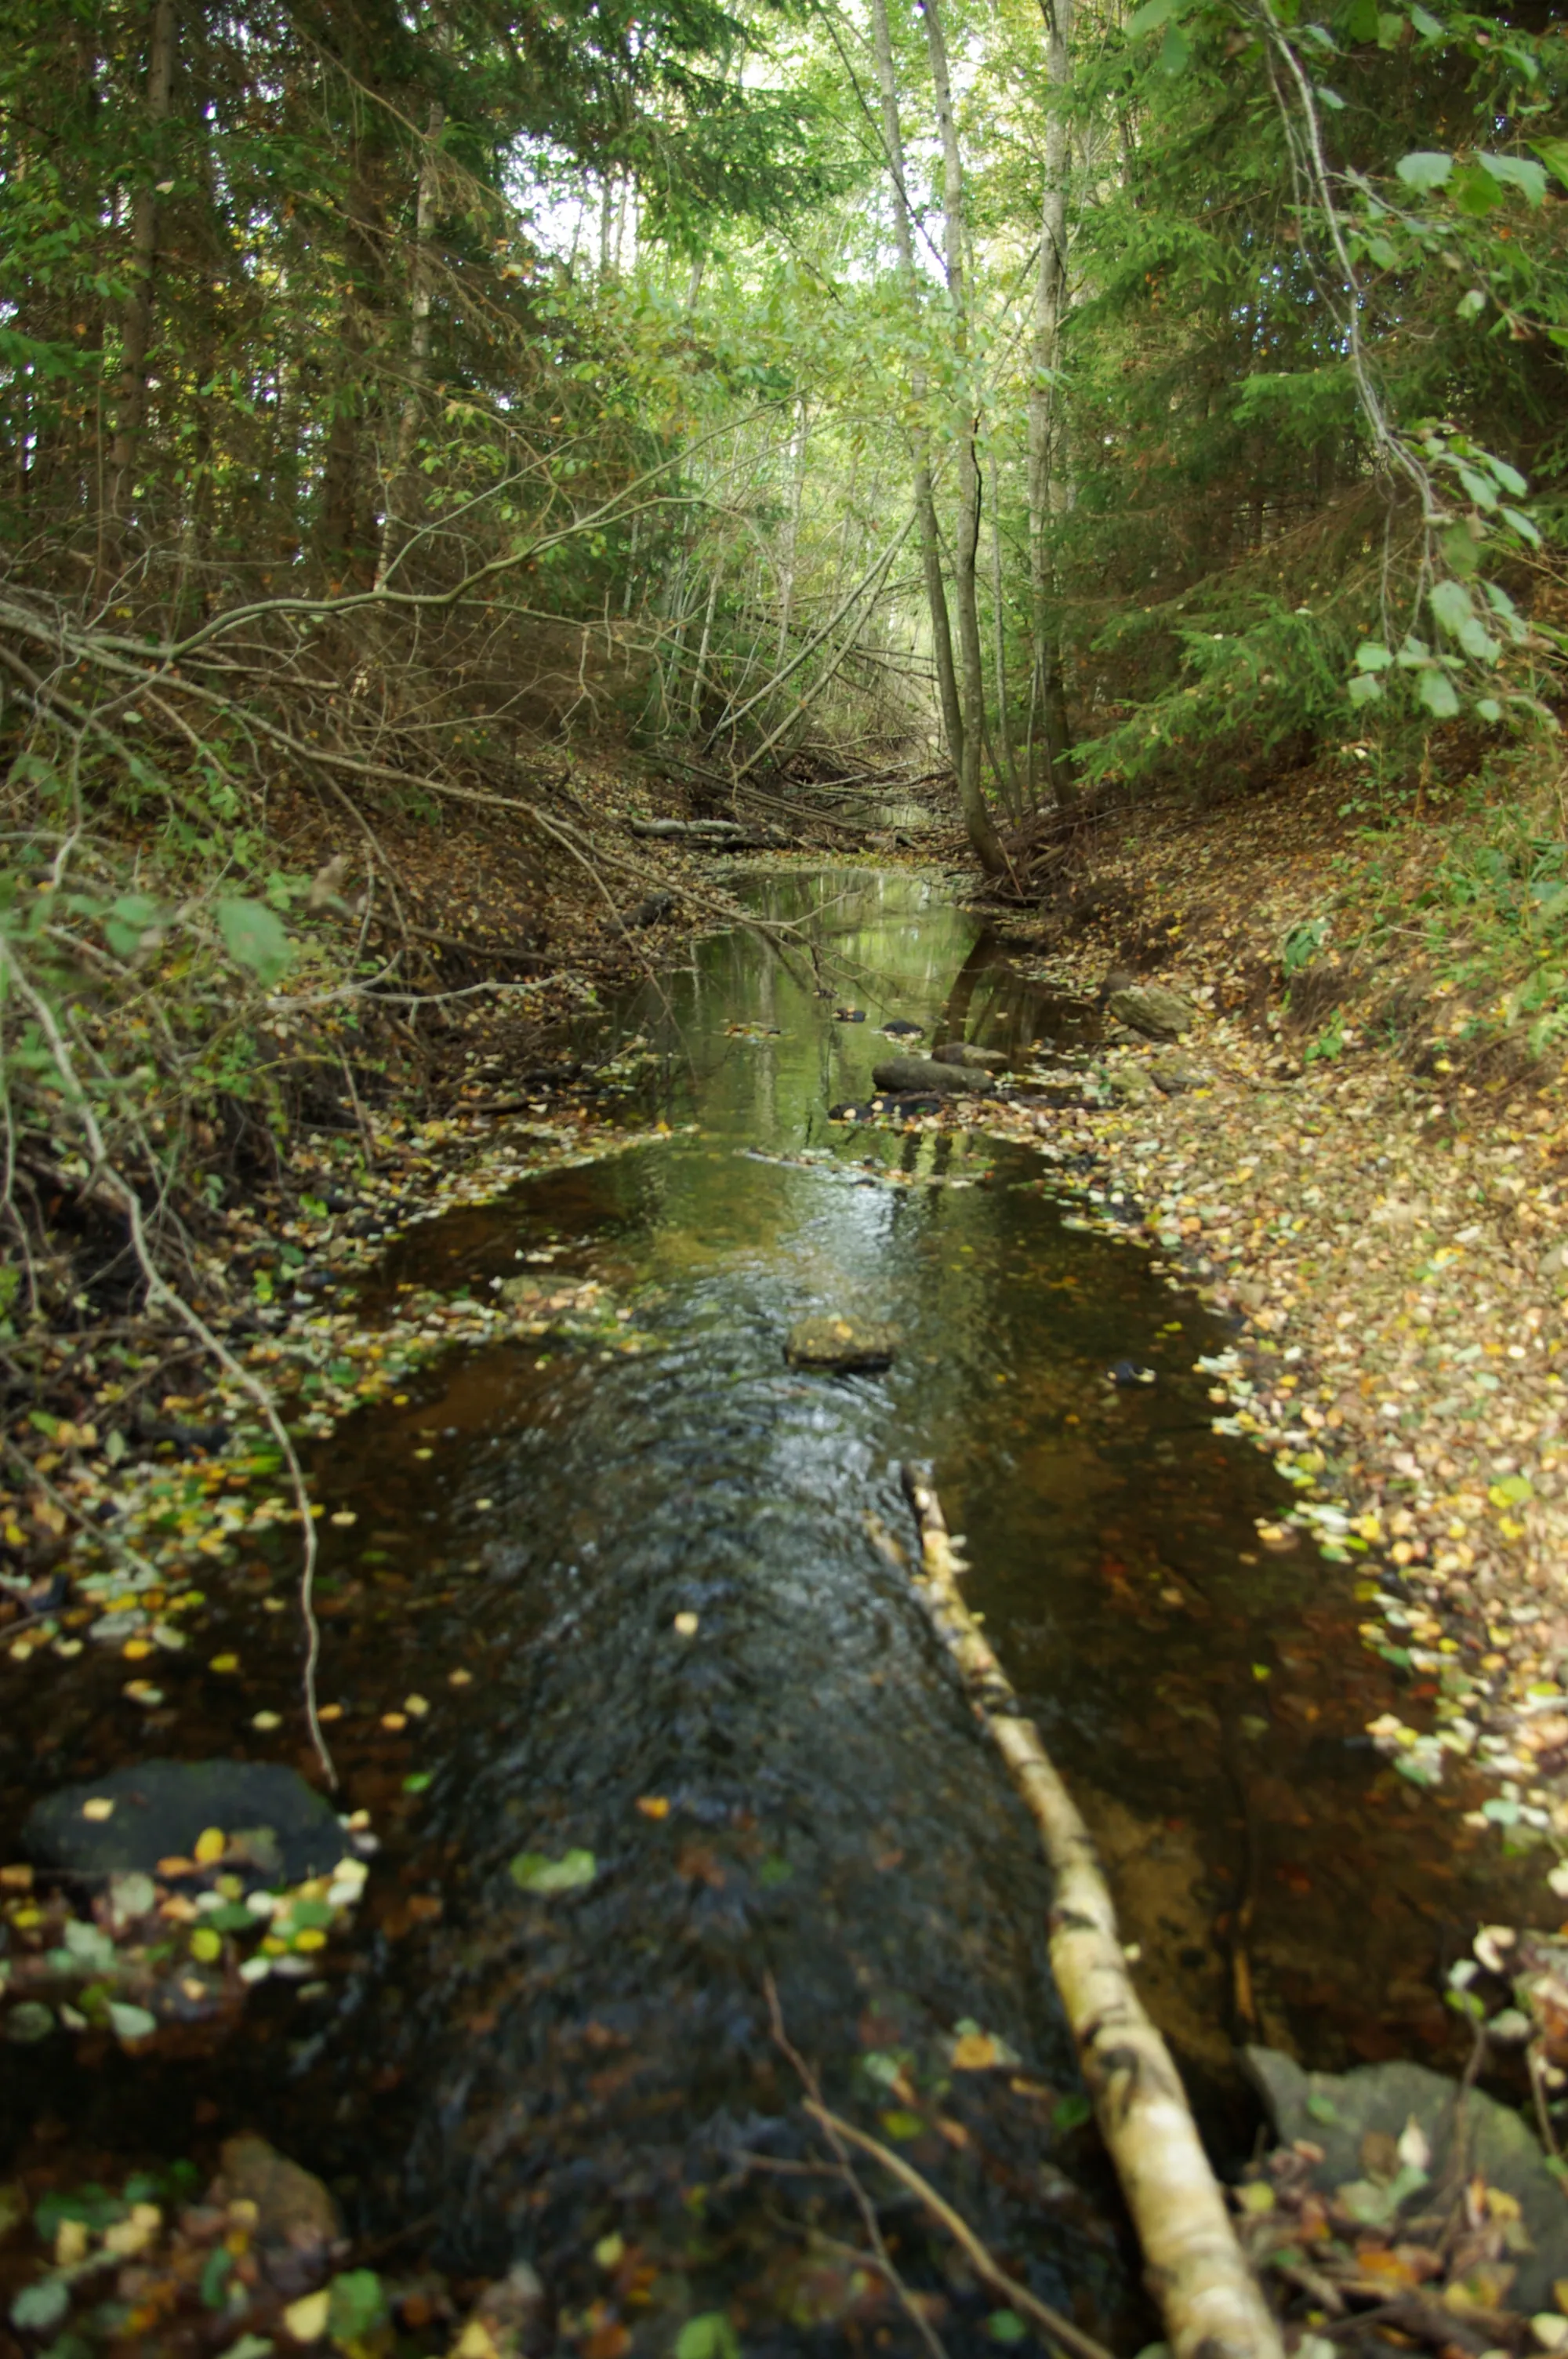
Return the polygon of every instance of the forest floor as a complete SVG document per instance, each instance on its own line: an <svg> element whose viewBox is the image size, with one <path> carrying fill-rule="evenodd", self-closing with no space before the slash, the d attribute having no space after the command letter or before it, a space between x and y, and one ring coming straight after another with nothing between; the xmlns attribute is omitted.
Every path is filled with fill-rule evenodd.
<svg viewBox="0 0 1568 2359"><path fill-rule="evenodd" d="M1265 1545L1284 1551L1313 1537L1328 1556L1365 1566L1363 1641L1408 1676L1405 1708L1371 1732L1402 1774L1435 1786L1448 1763L1468 1761L1497 1783L1480 1806L1511 1851L1533 1846L1557 1896L1568 1889L1568 1098L1562 1050L1533 1053L1517 1016L1519 984L1534 964L1527 921L1510 936L1492 909L1455 888L1455 814L1386 817L1346 806L1344 780L1307 773L1270 793L1209 810L1146 808L1108 826L1044 926L1012 927L1021 968L1059 988L1092 993L1118 967L1174 989L1197 1011L1178 1059L1113 1027L1099 1071L1104 1103L1048 1119L1048 1153L1090 1148L1103 1160L1091 1186L1107 1204L1135 1200L1160 1254L1236 1322L1236 1348L1213 1368L1217 1426L1267 1449L1298 1491L1294 1517L1261 1528Z"/></svg>

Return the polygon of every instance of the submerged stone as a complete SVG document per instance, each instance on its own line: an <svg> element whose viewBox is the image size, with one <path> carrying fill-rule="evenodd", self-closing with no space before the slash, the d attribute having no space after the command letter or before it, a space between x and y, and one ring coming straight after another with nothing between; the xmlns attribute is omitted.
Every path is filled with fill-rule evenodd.
<svg viewBox="0 0 1568 2359"><path fill-rule="evenodd" d="M257 1881L293 1883L330 1872L345 1852L346 1836L329 1801L286 1765L223 1760L200 1762L154 1760L122 1768L91 1781L68 1787L35 1805L23 1828L24 1841L32 1856L43 1864L92 1876L129 1871L154 1872L162 1858L190 1858L203 1831L219 1828L247 1857Z"/></svg>
<svg viewBox="0 0 1568 2359"><path fill-rule="evenodd" d="M1517 2112L1424 2067L1400 2060L1362 2067L1339 2076L1305 2071L1287 2055L1260 2047L1249 2047L1243 2060L1281 2144L1305 2138L1323 2150L1324 2160L1313 2171L1314 2183L1327 2193L1369 2180L1368 2156L1378 2148L1390 2150L1413 2121L1431 2152L1423 2181L1406 2198L1417 2211L1431 2209L1437 2190L1450 2201L1475 2173L1518 2201L1530 2249L1508 2255L1518 2269L1507 2297L1509 2308L1526 2312L1554 2307L1553 2280L1568 2275L1568 2204L1532 2131Z"/></svg>
<svg viewBox="0 0 1568 2359"><path fill-rule="evenodd" d="M933 1044L932 1056L935 1062L989 1072L999 1072L1006 1070L1010 1060L1003 1052L957 1041Z"/></svg>
<svg viewBox="0 0 1568 2359"><path fill-rule="evenodd" d="M911 1057L888 1060L872 1068L875 1087L898 1094L925 1092L946 1095L987 1093L997 1086L989 1074L928 1060Z"/></svg>
<svg viewBox="0 0 1568 2359"><path fill-rule="evenodd" d="M886 1323L834 1317L819 1317L798 1321L790 1331L785 1342L785 1355L791 1365L842 1371L887 1367L895 1354L896 1332Z"/></svg>

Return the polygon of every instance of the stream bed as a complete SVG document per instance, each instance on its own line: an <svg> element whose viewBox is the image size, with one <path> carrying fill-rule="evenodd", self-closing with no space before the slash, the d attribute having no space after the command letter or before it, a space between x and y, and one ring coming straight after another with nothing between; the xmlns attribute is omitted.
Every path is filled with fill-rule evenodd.
<svg viewBox="0 0 1568 2359"><path fill-rule="evenodd" d="M1289 1496L1264 1457L1218 1435L1201 1358L1229 1338L1134 1245L1076 1225L1039 1157L982 1133L830 1122L829 1107L867 1098L888 1019L1059 1060L1093 1044L1093 1011L1026 986L974 919L915 877L849 872L757 880L755 908L808 929L817 963L742 931L709 940L598 1028L609 1048L645 1043L642 1104L671 1135L418 1226L389 1251L375 1285L486 1288L522 1271L599 1277L644 1345L456 1350L319 1447L325 1701L347 1809L368 1809L382 1843L356 1931L307 1996L269 1985L222 2047L74 2062L55 2045L0 2058L13 2157L53 2139L110 2169L191 2152L253 2126L330 2180L362 2236L434 2246L445 2267L489 2276L528 2254L565 2310L557 2339L613 2359L592 2247L613 2238L642 2257L636 2344L663 2352L679 2318L729 2306L749 2350L911 2340L857 2261L866 2229L799 2110L800 2071L769 2027L769 2005L833 2102L909 2156L1048 2299L1123 2349L1151 2338L1123 2223L1085 2111L1045 1954L1048 1882L1033 1835L908 1596L901 1460L927 1459L973 1569L968 1593L1099 1838L1147 2002L1177 2051L1217 2156L1235 2160L1256 2133L1234 2044L1258 2038L1327 2070L1400 2053L1451 2069L1465 2053L1442 1981L1509 1880L1461 1791L1418 1795L1377 1756L1364 1732L1397 1690L1358 1641L1355 1571L1259 1543ZM242 1673L195 1690L161 1750L309 1760L249 1723L291 1676L297 1643L282 1549L226 1588L202 1644L235 1653ZM137 1723L89 1658L74 1688L0 1731L5 1810L133 1758ZM904 2203L882 2214L905 2275L929 2292L949 2349L987 2348L989 2299ZM892 1322L901 1340L886 1372L832 1376L787 1366L785 1332L822 1313ZM591 1880L556 1894L519 1889L514 1862L591 1854Z"/></svg>

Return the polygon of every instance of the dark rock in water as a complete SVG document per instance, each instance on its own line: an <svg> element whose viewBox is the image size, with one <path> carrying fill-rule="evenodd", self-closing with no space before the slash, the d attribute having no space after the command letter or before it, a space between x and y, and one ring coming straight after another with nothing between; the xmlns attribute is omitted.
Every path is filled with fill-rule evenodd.
<svg viewBox="0 0 1568 2359"><path fill-rule="evenodd" d="M875 1065L872 1078L877 1088L894 1093L934 1093L942 1095L988 1093L997 1086L988 1074L924 1059L902 1057Z"/></svg>
<svg viewBox="0 0 1568 2359"><path fill-rule="evenodd" d="M1119 1386L1130 1386L1135 1385L1152 1386L1156 1380L1155 1372L1126 1359L1122 1359L1114 1364L1108 1373L1114 1383Z"/></svg>
<svg viewBox="0 0 1568 2359"><path fill-rule="evenodd" d="M256 2207L252 2236L265 2277L278 2291L291 2298L321 2281L333 2259L348 2249L337 2205L322 2181L276 2151L265 2139L250 2133L228 2138L221 2148L221 2169L210 2200L220 2205L246 2201Z"/></svg>
<svg viewBox="0 0 1568 2359"><path fill-rule="evenodd" d="M840 1007L834 1010L834 1021L850 1023L862 1023L866 1021L866 1014L864 1010Z"/></svg>
<svg viewBox="0 0 1568 2359"><path fill-rule="evenodd" d="M939 1095L881 1095L872 1101L872 1108L875 1113L894 1119L908 1119L939 1113L945 1102Z"/></svg>
<svg viewBox="0 0 1568 2359"><path fill-rule="evenodd" d="M999 1072L1007 1069L1010 1060L1004 1053L962 1042L952 1041L934 1045L932 1054L934 1060L954 1066L974 1069L989 1072Z"/></svg>
<svg viewBox="0 0 1568 2359"><path fill-rule="evenodd" d="M880 1105L845 1102L829 1108L827 1118L831 1121L862 1125L871 1123L880 1109Z"/></svg>
<svg viewBox="0 0 1568 2359"><path fill-rule="evenodd" d="M886 1367L892 1360L897 1341L895 1331L885 1323L834 1317L818 1317L797 1322L790 1331L784 1345L786 1358L792 1365L841 1371Z"/></svg>
<svg viewBox="0 0 1568 2359"><path fill-rule="evenodd" d="M1341 2076L1304 2071L1292 2059L1266 2048L1249 2047L1243 2060L1281 2144L1306 2138L1324 2152L1312 2180L1324 2191L1343 2190L1348 2182L1362 2182L1375 2202L1378 2193L1363 2159L1368 2138L1393 2146L1413 2120L1430 2150L1423 2179L1404 2198L1413 2210L1430 2210L1436 2193L1446 2187L1445 2202L1474 2175L1518 2201L1532 2250L1509 2254L1518 2271L1507 2295L1509 2308L1530 2313L1555 2306L1552 2281L1568 2274L1568 2207L1534 2135L1518 2113L1473 2090L1462 2098L1458 2084L1422 2066L1399 2060L1359 2068Z"/></svg>
<svg viewBox="0 0 1568 2359"><path fill-rule="evenodd" d="M886 1037L914 1039L924 1038L924 1027L906 1019L892 1018L881 1027Z"/></svg>
<svg viewBox="0 0 1568 2359"><path fill-rule="evenodd" d="M1196 1012L1190 1003L1160 985L1135 984L1113 991L1106 1003L1107 1013L1116 1021L1137 1032L1157 1039L1173 1039L1189 1030L1196 1020Z"/></svg>
<svg viewBox="0 0 1568 2359"><path fill-rule="evenodd" d="M151 1874L165 1857L189 1858L203 1830L219 1828L249 1856L249 1883L294 1883L330 1872L348 1849L348 1840L330 1803L294 1771L281 1764L151 1760L62 1789L36 1805L23 1827L24 1843L39 1864L93 1876L137 1869ZM113 1804L107 1814L91 1805Z"/></svg>

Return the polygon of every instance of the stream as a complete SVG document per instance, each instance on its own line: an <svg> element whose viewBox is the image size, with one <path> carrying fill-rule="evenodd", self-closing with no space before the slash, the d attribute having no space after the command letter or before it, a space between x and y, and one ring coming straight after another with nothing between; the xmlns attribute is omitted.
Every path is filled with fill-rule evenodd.
<svg viewBox="0 0 1568 2359"><path fill-rule="evenodd" d="M1404 1691L1359 1642L1356 1571L1259 1542L1291 1496L1264 1457L1219 1435L1200 1358L1230 1336L1135 1245L1076 1224L1039 1156L974 1132L830 1123L828 1107L867 1096L891 1017L1054 1062L1093 1044L1093 1011L1027 986L974 918L914 875L831 872L752 880L754 908L811 928L835 998L745 930L712 939L597 1027L600 1045L647 1044L642 1103L673 1135L417 1226L390 1250L376 1284L485 1288L523 1269L599 1277L652 1342L640 1353L510 1345L455 1352L317 1451L323 1522L323 1677L348 1808L367 1807L383 1842L354 1939L310 1999L267 1985L221 2050L78 2064L20 2051L0 2061L7 2120L98 2158L182 2154L252 2125L329 2179L364 2236L433 2243L446 2267L487 2275L531 2255L593 2359L597 2239L636 2248L650 2352L690 2313L731 2305L749 2352L913 2341L856 2265L865 2228L798 2110L799 2072L770 2032L765 1986L830 2099L908 2156L1046 2298L1124 2350L1152 2337L1119 2211L1085 2111L1045 1954L1048 1882L1033 1832L907 1593L901 1460L927 1459L973 1568L967 1592L1099 1839L1145 1998L1176 2051L1219 2159L1249 2151L1258 2124L1233 2056L1251 2038L1330 2070L1400 2053L1454 2070L1465 2052L1442 1981L1508 1883L1493 1843L1460 1822L1469 1794L1417 1794L1375 1755L1365 1726ZM296 1636L282 1550L211 1615L245 1676L205 1691L168 1747L305 1759L247 1724ZM86 1662L79 1702L0 1734L5 1808L126 1759L135 1723ZM949 2349L987 2348L988 2298L905 2202L882 2212L901 2267L934 2297ZM883 1374L797 1373L782 1351L791 1323L824 1312L892 1321L901 1343ZM553 1897L518 1890L512 1861L591 1853L592 1883ZM389 1734L381 1716L412 1689L432 1700L427 1718ZM954 2067L964 2039L989 2041L989 2070Z"/></svg>

